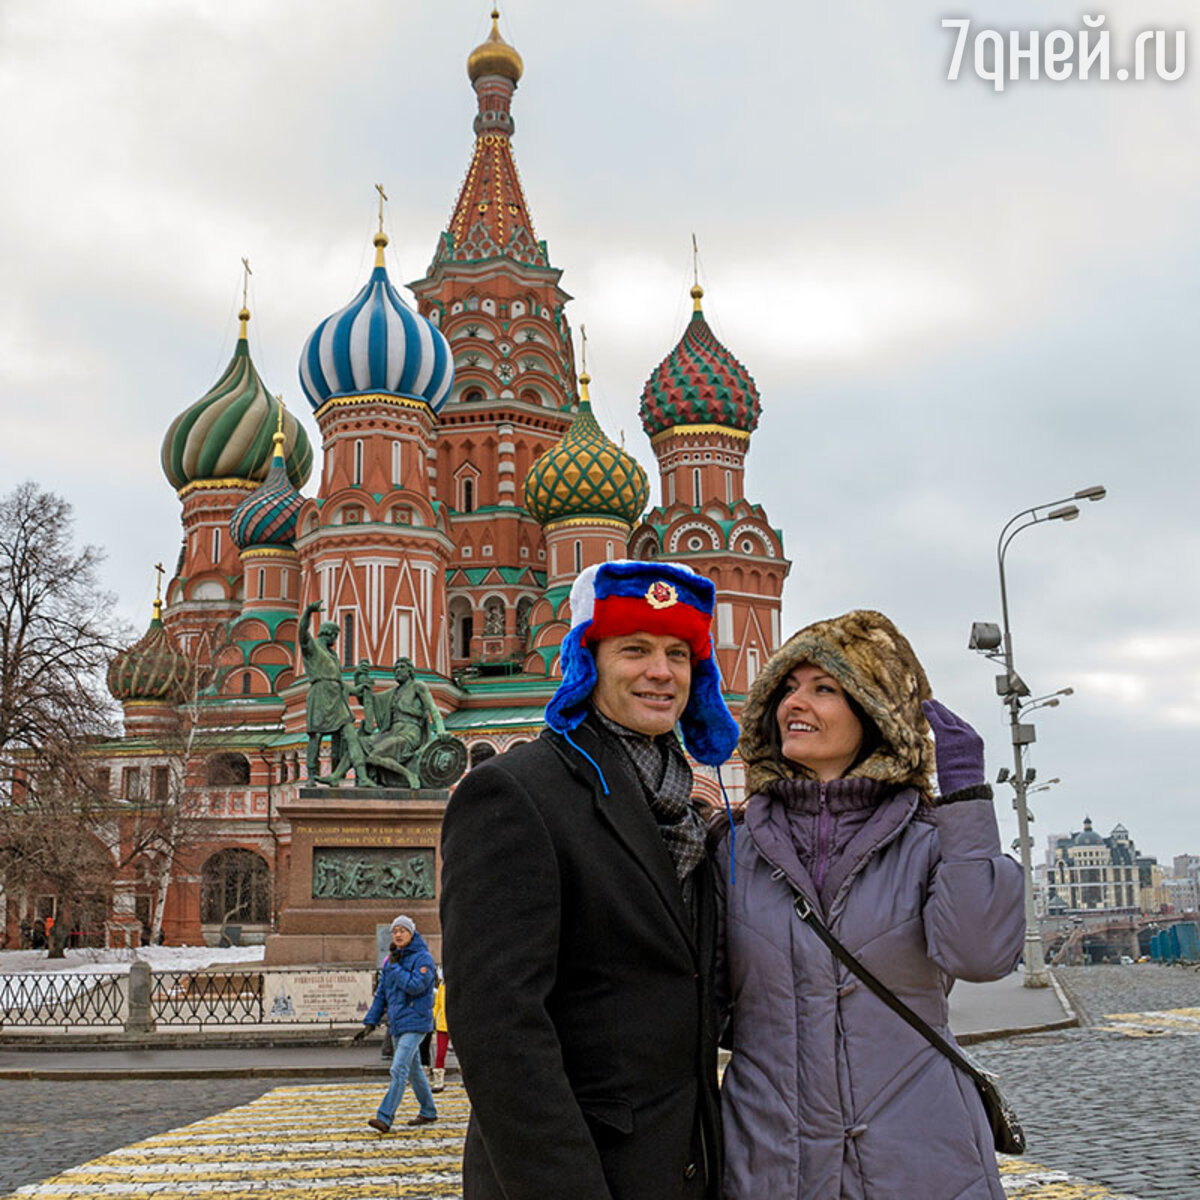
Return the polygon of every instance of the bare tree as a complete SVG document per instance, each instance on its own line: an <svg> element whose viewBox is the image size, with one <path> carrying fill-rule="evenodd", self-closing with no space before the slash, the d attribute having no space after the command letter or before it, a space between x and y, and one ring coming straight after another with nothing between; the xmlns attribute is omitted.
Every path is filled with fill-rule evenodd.
<svg viewBox="0 0 1200 1200"><path fill-rule="evenodd" d="M114 598L100 588L97 575L103 552L93 546L74 548L71 507L65 500L27 481L0 499L0 877L8 894L41 886L56 891L61 908L53 947L61 952L62 931L70 928L70 908L85 895L106 892L116 865L109 840L101 835L113 819L97 815L108 801L98 795L86 755L88 743L112 730L115 707L104 685L103 670L110 656L130 634L113 619Z"/></svg>
<svg viewBox="0 0 1200 1200"><path fill-rule="evenodd" d="M27 480L0 500L0 757L18 750L31 750L44 757L77 744L81 737L108 732L115 709L103 683L103 669L128 632L112 620L114 597L100 588L96 574L104 554L94 545L76 551L72 543L72 508L66 501Z"/></svg>

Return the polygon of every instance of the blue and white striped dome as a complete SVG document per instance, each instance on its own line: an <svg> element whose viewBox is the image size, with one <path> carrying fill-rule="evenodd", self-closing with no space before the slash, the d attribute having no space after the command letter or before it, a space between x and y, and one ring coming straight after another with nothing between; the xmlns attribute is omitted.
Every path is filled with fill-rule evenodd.
<svg viewBox="0 0 1200 1200"><path fill-rule="evenodd" d="M435 326L410 308L390 282L382 258L383 234L375 236L379 252L369 281L346 307L322 321L307 340L300 359L300 381L313 410L319 409L330 397L370 393L389 393L426 402L435 413L443 404L453 384L453 360L448 342Z"/></svg>

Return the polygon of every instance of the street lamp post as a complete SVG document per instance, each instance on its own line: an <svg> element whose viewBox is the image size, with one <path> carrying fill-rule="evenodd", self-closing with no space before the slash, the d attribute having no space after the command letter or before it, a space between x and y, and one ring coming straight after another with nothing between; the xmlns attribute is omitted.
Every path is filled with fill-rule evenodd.
<svg viewBox="0 0 1200 1200"><path fill-rule="evenodd" d="M1002 529L997 544L997 554L1003 625L1002 642L995 626L977 623L973 631L970 646L1004 663L1005 673L997 678L997 690L1009 712L1014 769L1011 779L1014 788L1023 875L1026 926L1023 982L1026 987L1046 987L1049 983L1045 962L1043 939L1037 922L1034 895L1031 844L1027 803L1027 780L1023 762L1024 748L1036 740L1035 726L1021 721L1023 707L1027 711L1043 706L1037 702L1023 703L1030 691L1015 670L1005 571L1005 556L1012 541L1021 530L1052 520L1074 520L1080 515L1077 500L1100 501L1106 496L1106 489L1100 485L1079 490L1069 497L1023 510L1012 517Z"/></svg>

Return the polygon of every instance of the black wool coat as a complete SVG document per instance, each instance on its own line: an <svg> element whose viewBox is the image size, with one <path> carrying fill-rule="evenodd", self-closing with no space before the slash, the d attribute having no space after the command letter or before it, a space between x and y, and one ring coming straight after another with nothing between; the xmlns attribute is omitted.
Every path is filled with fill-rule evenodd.
<svg viewBox="0 0 1200 1200"><path fill-rule="evenodd" d="M589 718L571 737L598 765L600 772L559 735L545 729L538 740L481 763L461 781L450 802L443 825L441 913L448 1024L472 1106L463 1164L464 1200L669 1200L718 1196L721 1177L714 1010L710 991L715 922L711 875L703 864L695 872L694 920L685 907L670 859L628 758Z"/></svg>

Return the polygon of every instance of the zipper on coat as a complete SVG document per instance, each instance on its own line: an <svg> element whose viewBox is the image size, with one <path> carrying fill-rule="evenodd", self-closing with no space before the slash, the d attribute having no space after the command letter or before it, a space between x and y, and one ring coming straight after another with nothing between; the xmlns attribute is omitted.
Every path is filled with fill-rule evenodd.
<svg viewBox="0 0 1200 1200"><path fill-rule="evenodd" d="M819 786L819 803L817 823L817 848L813 882L819 898L823 887L829 864L830 843L833 831L833 818L829 808L826 794L827 784L822 781Z"/></svg>

